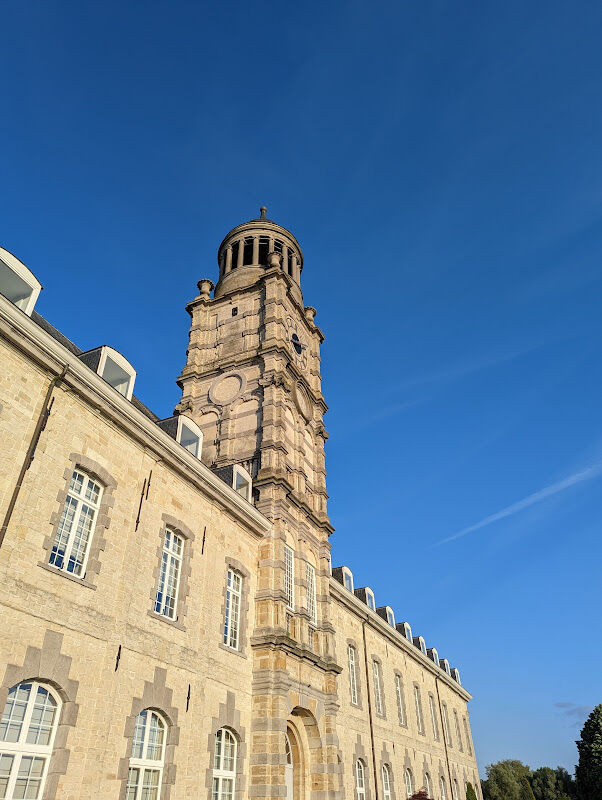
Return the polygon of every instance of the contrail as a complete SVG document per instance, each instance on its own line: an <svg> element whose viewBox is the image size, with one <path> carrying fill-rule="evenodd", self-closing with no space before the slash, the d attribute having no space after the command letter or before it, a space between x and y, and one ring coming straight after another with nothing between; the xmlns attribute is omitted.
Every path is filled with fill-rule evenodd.
<svg viewBox="0 0 602 800"><path fill-rule="evenodd" d="M539 502L557 494L574 485L599 476L602 472L602 464L598 464L579 472L540 490L468 527L461 530L453 535L435 543L436 546L453 541L505 518L512 516L529 507Z"/></svg>

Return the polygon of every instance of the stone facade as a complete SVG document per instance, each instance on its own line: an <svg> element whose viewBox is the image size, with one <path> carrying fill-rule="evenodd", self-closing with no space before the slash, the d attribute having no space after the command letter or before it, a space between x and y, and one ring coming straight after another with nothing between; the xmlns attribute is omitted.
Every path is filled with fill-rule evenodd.
<svg viewBox="0 0 602 800"><path fill-rule="evenodd" d="M81 359L77 348L0 295L0 568L4 635L0 641L0 709L15 684L36 681L50 689L61 707L41 798L125 798L138 715L152 709L165 724L159 795L160 800L211 797L216 778L215 743L218 731L231 731L237 745L232 777L235 798L398 800L406 796L406 769L416 791L429 775L433 798L442 799L441 778L448 800L464 798L466 780L479 787L466 705L471 697L457 681L331 574L324 453L326 404L321 393L320 347L324 337L314 321L315 309L303 305L300 283L304 257L294 236L264 217L233 229L219 248L220 277L215 290L208 278L199 282L200 294L187 306L192 319L186 363L178 380L183 392L175 412L194 421L204 434L201 459L186 451L135 398L128 400ZM51 562L73 471L80 469L100 484L103 491L81 576ZM182 545L177 596L171 618L155 608L166 531L175 532ZM236 645L227 642L223 623L232 603L228 581L233 572L240 578ZM253 478L251 502L218 477L237 463ZM366 795L356 794L356 763L362 760ZM349 647L355 656L355 697L350 690ZM378 670L381 699L375 696L374 663ZM417 722L415 690L421 702L422 727ZM383 766L389 770L389 792L383 784Z"/></svg>

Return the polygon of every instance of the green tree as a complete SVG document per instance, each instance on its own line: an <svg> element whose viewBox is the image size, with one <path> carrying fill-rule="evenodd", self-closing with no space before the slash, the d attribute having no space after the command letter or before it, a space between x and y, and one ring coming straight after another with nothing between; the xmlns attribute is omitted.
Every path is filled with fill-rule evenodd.
<svg viewBox="0 0 602 800"><path fill-rule="evenodd" d="M484 800L523 800L521 781L523 777L528 778L531 769L518 760L505 760L486 766L487 779L482 782L482 787Z"/></svg>
<svg viewBox="0 0 602 800"><path fill-rule="evenodd" d="M535 800L532 788L527 775L523 775L520 779L520 800Z"/></svg>
<svg viewBox="0 0 602 800"><path fill-rule="evenodd" d="M466 800L478 800L477 797L476 793L474 788L470 782L467 783L466 792Z"/></svg>
<svg viewBox="0 0 602 800"><path fill-rule="evenodd" d="M575 775L576 779L577 799L582 800L602 800L602 703L594 708L585 723L581 733L581 738L576 742L579 755L579 762L577 766Z"/></svg>
<svg viewBox="0 0 602 800"><path fill-rule="evenodd" d="M559 766L555 769L558 795L558 800L575 800L576 796L576 792L575 781L565 768Z"/></svg>
<svg viewBox="0 0 602 800"><path fill-rule="evenodd" d="M535 800L558 800L557 773L549 767L542 767L532 772L530 778L531 786Z"/></svg>

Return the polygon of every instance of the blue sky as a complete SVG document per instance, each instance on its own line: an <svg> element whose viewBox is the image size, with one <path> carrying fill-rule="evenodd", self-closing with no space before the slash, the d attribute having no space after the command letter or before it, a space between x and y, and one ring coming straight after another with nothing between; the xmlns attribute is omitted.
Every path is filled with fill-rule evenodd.
<svg viewBox="0 0 602 800"><path fill-rule="evenodd" d="M160 415L168 416L179 397L174 380L184 362L188 322L184 307L200 277L216 277L216 248L229 228L256 215L260 205L297 235L305 254L304 294L326 336L323 354L324 391L329 405L327 459L335 564L344 563L387 604L460 668L466 687L475 694L471 714L480 765L511 756L535 765L575 764L577 725L588 708L601 701L600 579L602 496L601 342L602 260L602 5L592 2L320 2L291 3L115 2L8 2L2 8L3 35L0 242L29 265L45 286L37 308L84 349L106 342L122 351L138 369L137 394Z"/></svg>

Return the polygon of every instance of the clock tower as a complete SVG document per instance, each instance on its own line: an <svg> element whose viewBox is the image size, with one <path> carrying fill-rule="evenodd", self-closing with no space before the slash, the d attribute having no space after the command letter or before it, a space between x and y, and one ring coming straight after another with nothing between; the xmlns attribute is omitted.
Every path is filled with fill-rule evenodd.
<svg viewBox="0 0 602 800"><path fill-rule="evenodd" d="M258 218L234 227L225 237L218 250L219 278L215 287L210 279L198 281L199 295L186 307L192 318L186 364L178 380L183 395L175 410L192 418L203 431L202 461L235 486L241 466L252 479L252 502L272 523L271 536L259 544L258 582L251 645L253 653L253 709L258 714L253 753L265 752L265 763L258 757L251 764L251 783L264 786L268 797L276 785L284 787L285 770L270 754L286 752L284 736L294 739L294 714L304 715L302 729L309 731L310 720L331 733L325 738L316 734L313 741L322 741L315 762L331 766L311 776L314 789L322 789L325 798L338 796L338 746L334 732L337 708L336 677L340 670L335 661L330 606L330 524L327 512L324 447L327 436L322 420L327 408L321 391L320 346L324 337L314 321L316 310L304 304L301 288L303 253L293 233L267 218L264 206Z"/></svg>

